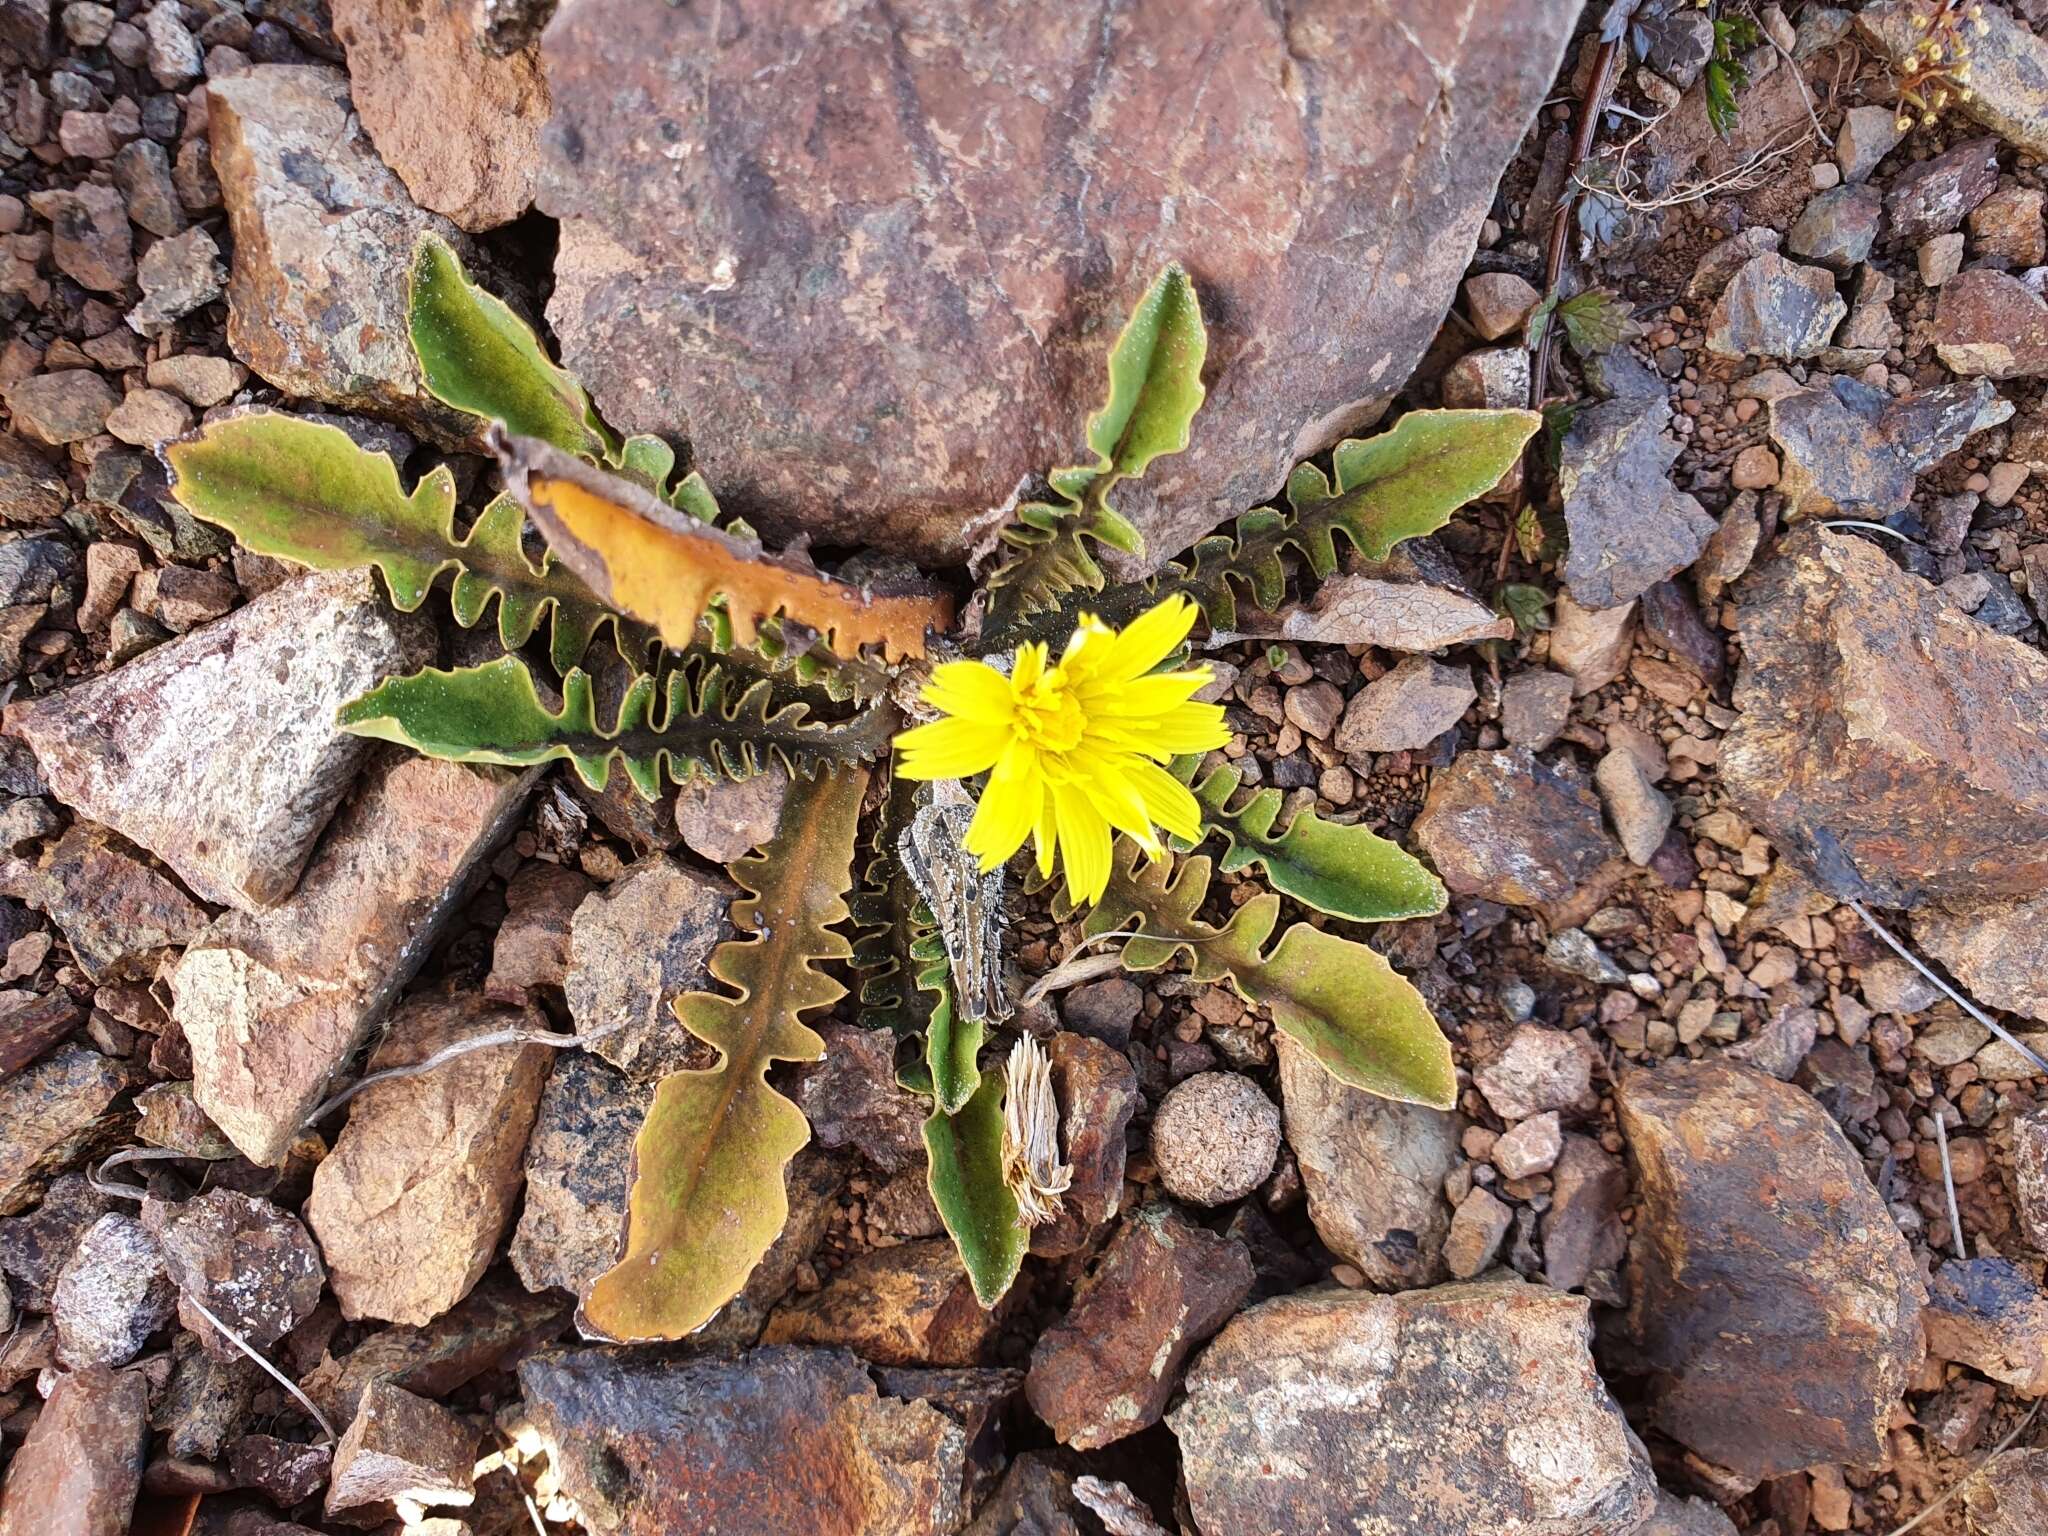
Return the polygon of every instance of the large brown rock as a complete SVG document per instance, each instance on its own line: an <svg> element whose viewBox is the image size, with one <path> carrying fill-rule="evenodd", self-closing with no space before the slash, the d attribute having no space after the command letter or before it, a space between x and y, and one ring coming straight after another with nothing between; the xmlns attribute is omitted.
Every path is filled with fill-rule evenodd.
<svg viewBox="0 0 2048 1536"><path fill-rule="evenodd" d="M527 210L538 178L540 133L549 113L549 94L535 45L500 54L480 46L481 8L457 0L335 0L334 33L346 51L353 102L380 157L398 174L420 207L445 215L466 231L477 232L509 222Z"/></svg>
<svg viewBox="0 0 2048 1536"><path fill-rule="evenodd" d="M148 1438L146 1385L140 1373L95 1367L60 1375L13 1460L0 1493L0 1536L125 1536L139 1490Z"/></svg>
<svg viewBox="0 0 2048 1536"><path fill-rule="evenodd" d="M330 1285L345 1316L420 1325L453 1307L480 1278L511 1218L521 1185L523 1153L548 1068L546 1046L509 1043L473 1050L430 1072L375 1084L352 1102L348 1122L316 1174L305 1214L326 1256ZM420 1061L458 1041L512 1029L538 1030L544 1022L538 1011L493 1005L473 996L410 999L367 1064L370 1072Z"/></svg>
<svg viewBox="0 0 2048 1536"><path fill-rule="evenodd" d="M815 1344L849 1349L866 1360L885 1365L970 1366L979 1363L995 1331L996 1315L980 1306L954 1245L948 1238L932 1238L856 1254L821 1289L787 1302L770 1316L759 1340L764 1344Z"/></svg>
<svg viewBox="0 0 2048 1536"><path fill-rule="evenodd" d="M222 620L148 652L109 674L9 710L8 729L29 743L55 796L158 856L202 899L254 911L289 896L324 825L359 768L370 743L335 727L337 708L392 674L423 666L432 656L432 626L392 611L366 570L314 574L274 589Z"/></svg>
<svg viewBox="0 0 2048 1536"><path fill-rule="evenodd" d="M196 1101L247 1158L270 1166L281 1160L306 1116L319 1104L332 1076L377 1022L424 961L448 916L465 900L493 851L520 813L534 778L393 754L373 760L354 799L334 818L291 899L258 915L228 912L197 940L170 975L174 1015L191 1046Z"/></svg>
<svg viewBox="0 0 2048 1536"><path fill-rule="evenodd" d="M1897 567L1873 543L1816 528L1795 533L1746 583L1738 621L1746 658L1733 695L1742 717L1723 739L1719 770L1735 807L1829 894L1889 906L2033 896L2048 882L2048 660L2037 649L1994 632Z"/></svg>
<svg viewBox="0 0 2048 1536"><path fill-rule="evenodd" d="M1568 760L1546 761L1524 747L1461 753L1449 768L1433 776L1423 810L1414 823L1414 839L1453 894L1481 896L1510 905L1534 906L1565 899L1609 860L1623 853L1603 824L1600 800L1585 777Z"/></svg>
<svg viewBox="0 0 2048 1536"><path fill-rule="evenodd" d="M83 820L76 822L38 858L0 857L0 894L15 897L47 915L62 930L80 967L94 979L151 975L164 949L187 943L205 929L208 915L175 884L160 874L103 829Z"/></svg>
<svg viewBox="0 0 2048 1536"><path fill-rule="evenodd" d="M1926 1294L1909 1248L1871 1185L1855 1152L1825 1111L1804 1091L1746 1067L1710 1060L1631 1074L1615 1090L1620 1123L1637 1176L1640 1203L1629 1259L1629 1325L1639 1365L1649 1373L1649 1408L1656 1425L1701 1456L1750 1478L1768 1478L1827 1463L1873 1464L1884 1456L1886 1423L1922 1356L1920 1321Z"/></svg>
<svg viewBox="0 0 2048 1536"><path fill-rule="evenodd" d="M1377 1285L1399 1289L1426 1285L1444 1275L1443 1253L1453 1213L1444 1196L1444 1181L1460 1161L1460 1116L1426 1106L1396 1103L1341 1083L1288 1038L1279 1041L1280 1082L1285 1112L1285 1135L1300 1168L1313 1224L1322 1241Z"/></svg>
<svg viewBox="0 0 2048 1536"><path fill-rule="evenodd" d="M1923 908L1914 914L1913 931L1928 956L1940 962L1980 1004L2025 1014L2048 1023L2048 894L2018 901L1984 903L1953 910L1938 906Z"/></svg>
<svg viewBox="0 0 2048 1536"><path fill-rule="evenodd" d="M1157 1423L1178 1384L1186 1357L1239 1310L1251 1291L1255 1275L1250 1254L1238 1240L1207 1231L1169 1204L1157 1203L1132 1214L1077 1289L1065 1319L1039 1336L1024 1387L1033 1409L1062 1443L1083 1450L1097 1449Z"/></svg>
<svg viewBox="0 0 2048 1536"><path fill-rule="evenodd" d="M1189 266L1210 321L1206 404L1191 447L1117 494L1163 554L1279 489L1290 465L1372 420L1408 376L1446 313L1501 171L1551 82L1580 7L1572 0L1447 7L1420 0L1311 0L1282 14L1216 0L1141 0L1082 26L1065 9L935 0L824 15L803 0L773 0L734 12L588 0L559 12L542 46L556 100L538 205L564 222L550 316L570 366L617 428L688 433L724 502L778 536L800 530L894 547L930 560L957 558L1024 481L1075 458L1103 391L1104 355L1132 304L1168 260Z"/></svg>
<svg viewBox="0 0 2048 1536"><path fill-rule="evenodd" d="M236 355L283 392L348 410L388 415L450 447L470 441L476 422L433 401L425 389L408 338L404 271L421 235L437 233L468 254L468 241L448 220L419 208L397 176L378 157L351 106L346 75L322 65L259 64L237 75L208 81L208 133L232 237L228 338ZM440 122L433 104L414 105L426 121Z"/></svg>
<svg viewBox="0 0 2048 1536"><path fill-rule="evenodd" d="M125 1095L146 1080L146 1074L133 1062L112 1059L80 1045L66 1043L0 1083L0 1216L13 1216L28 1209L44 1191L53 1176L118 1143L135 1122Z"/></svg>
<svg viewBox="0 0 2048 1536"><path fill-rule="evenodd" d="M1254 1307L1230 1323L1188 1371L1186 1401L1167 1417L1180 1441L1189 1502L1203 1536L1258 1532L1329 1536L1365 1531L1401 1536L1484 1531L1490 1536L1629 1536L1654 1508L1656 1485L1646 1457L1592 1365L1587 1301L1509 1278L1449 1285L1392 1296L1329 1290L1287 1296Z"/></svg>
<svg viewBox="0 0 2048 1536"><path fill-rule="evenodd" d="M528 1412L549 1450L556 1475L592 1530L639 1536L669 1536L678 1531L801 1532L808 1536L948 1536L966 1524L974 1434L919 1391L957 1385L961 1376L1000 1386L1004 1372L890 1372L884 1393L856 1358L836 1350L765 1348L730 1359L660 1361L638 1351L587 1350L536 1356L518 1369Z"/></svg>

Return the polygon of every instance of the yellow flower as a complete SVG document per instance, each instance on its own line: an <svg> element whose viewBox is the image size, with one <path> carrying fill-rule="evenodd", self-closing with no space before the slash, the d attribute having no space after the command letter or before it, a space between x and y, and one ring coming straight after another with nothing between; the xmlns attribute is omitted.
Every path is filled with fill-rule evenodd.
<svg viewBox="0 0 2048 1536"><path fill-rule="evenodd" d="M1119 632L1085 614L1056 665L1043 642L1020 646L1008 676L981 661L950 662L937 667L922 697L948 717L898 735L899 773L916 780L990 775L963 846L989 871L1006 860L1032 837L1041 874L1052 875L1057 851L1071 899L1093 903L1106 891L1114 831L1128 832L1155 859L1165 852L1153 826L1189 840L1199 836L1200 810L1189 790L1160 766L1176 755L1220 748L1229 738L1221 707L1190 699L1211 677L1208 667L1148 675L1186 639L1197 614L1193 604L1178 596L1165 600Z"/></svg>

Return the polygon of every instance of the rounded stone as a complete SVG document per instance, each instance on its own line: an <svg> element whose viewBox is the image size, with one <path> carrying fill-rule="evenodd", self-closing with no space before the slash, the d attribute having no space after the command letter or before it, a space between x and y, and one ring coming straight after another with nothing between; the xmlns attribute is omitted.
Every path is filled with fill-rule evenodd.
<svg viewBox="0 0 2048 1536"><path fill-rule="evenodd" d="M1163 1184L1176 1199L1212 1207L1242 1198L1258 1186L1271 1169L1281 1141L1281 1111L1250 1078L1227 1072L1206 1072L1192 1076L1171 1090L1161 1102L1152 1126L1152 1154Z"/></svg>

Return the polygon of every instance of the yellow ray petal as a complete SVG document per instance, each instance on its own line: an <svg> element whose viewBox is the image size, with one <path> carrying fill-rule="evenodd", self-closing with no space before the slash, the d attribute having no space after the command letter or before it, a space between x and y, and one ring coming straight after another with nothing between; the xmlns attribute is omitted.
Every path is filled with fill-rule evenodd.
<svg viewBox="0 0 2048 1536"><path fill-rule="evenodd" d="M1097 675L1105 680L1128 681L1139 678L1177 649L1190 633L1199 611L1193 603L1178 593L1162 601L1130 623L1112 641L1098 665Z"/></svg>
<svg viewBox="0 0 2048 1536"><path fill-rule="evenodd" d="M942 712L992 723L1008 723L1013 709L1011 680L981 661L956 661L937 666L922 691L923 699Z"/></svg>
<svg viewBox="0 0 2048 1536"><path fill-rule="evenodd" d="M900 734L894 744L902 756L897 769L907 777L922 780L966 777L991 770L1012 739L1007 727L984 724L965 717L948 717Z"/></svg>
<svg viewBox="0 0 2048 1536"><path fill-rule="evenodd" d="M1189 789L1171 774L1149 762L1142 762L1132 767L1130 781L1141 796L1148 816L1173 836L1189 841L1199 840L1201 826L1200 807Z"/></svg>
<svg viewBox="0 0 2048 1536"><path fill-rule="evenodd" d="M1111 865L1112 839L1108 825L1077 785L1053 786L1060 849L1070 899L1092 905L1100 899L1106 889Z"/></svg>

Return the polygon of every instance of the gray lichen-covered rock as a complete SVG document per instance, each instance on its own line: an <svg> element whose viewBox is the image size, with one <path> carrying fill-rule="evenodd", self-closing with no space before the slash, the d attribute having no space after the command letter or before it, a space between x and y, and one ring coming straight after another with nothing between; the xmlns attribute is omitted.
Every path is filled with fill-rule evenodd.
<svg viewBox="0 0 2048 1536"><path fill-rule="evenodd" d="M58 1278L53 1297L53 1319L57 1333L57 1359L71 1369L92 1365L122 1366L137 1356L152 1333L172 1318L178 1297L158 1244L137 1219L121 1212L109 1212L88 1229Z"/></svg>
<svg viewBox="0 0 2048 1536"><path fill-rule="evenodd" d="M1620 1123L1637 1176L1639 1207L1629 1258L1629 1326L1638 1362L1649 1374L1649 1408L1656 1425L1704 1458L1750 1478L1775 1477L1824 1463L1874 1464L1884 1455L1886 1424L1921 1358L1920 1319L1926 1294L1909 1248L1866 1176L1860 1160L1827 1113L1805 1092L1754 1070L1723 1062L1698 1062L1629 1074L1615 1090Z"/></svg>
<svg viewBox="0 0 2048 1536"><path fill-rule="evenodd" d="M2011 418L2013 407L1986 381L1938 386L1898 400L1851 377L1835 375L1824 388L1796 390L1770 402L1771 435L1783 460L1777 488L1794 508L1813 516L1887 517L1912 497L1917 476L1963 446L1968 437Z"/></svg>
<svg viewBox="0 0 2048 1536"><path fill-rule="evenodd" d="M1324 1290L1270 1300L1240 1315L1220 1333L1187 1374L1187 1399L1167 1417L1181 1443L1185 1481L1196 1523L1205 1536L1271 1530L1315 1536L1370 1531L1396 1536L1437 1536L1446 1531L1485 1531L1491 1536L1631 1536L1654 1508L1656 1485L1647 1458L1592 1365L1587 1302L1509 1278L1449 1285L1391 1296Z"/></svg>
<svg viewBox="0 0 2048 1536"><path fill-rule="evenodd" d="M150 1200L143 1207L142 1221L156 1238L169 1277L178 1289L181 1322L218 1358L239 1359L240 1351L205 1318L207 1311L260 1350L275 1344L309 1315L321 1300L325 1272L317 1246L299 1218L271 1202L228 1190L210 1190L177 1205Z"/></svg>
<svg viewBox="0 0 2048 1536"><path fill-rule="evenodd" d="M1423 811L1413 825L1416 842L1454 894L1482 896L1511 905L1535 906L1564 899L1622 849L1605 829L1599 801L1590 783L1567 761L1544 761L1525 748L1461 753L1448 769L1433 775Z"/></svg>
<svg viewBox="0 0 2048 1536"><path fill-rule="evenodd" d="M391 416L449 447L471 441L477 422L434 402L425 390L408 338L403 262L422 234L437 233L467 255L469 242L448 220L418 208L397 176L378 158L350 104L346 74L325 65L259 64L232 76L209 80L207 122L214 164L232 236L228 339L238 357L287 394L350 410Z"/></svg>
<svg viewBox="0 0 2048 1536"><path fill-rule="evenodd" d="M541 1098L525 1156L525 1201L507 1257L529 1290L559 1287L581 1297L616 1260L632 1166L634 1142L650 1102L649 1092L597 1057L580 1050L559 1051Z"/></svg>
<svg viewBox="0 0 2048 1536"><path fill-rule="evenodd" d="M1753 256L1735 275L1712 310L1706 342L1708 351L1724 357L1761 356L1791 361L1816 356L1828 345L1849 308L1836 291L1834 276L1827 269L1793 261L1773 251Z"/></svg>
<svg viewBox="0 0 2048 1536"><path fill-rule="evenodd" d="M1662 395L1649 399L1621 399L1579 409L1562 444L1559 483L1571 546L1562 572L1573 599L1592 610L1622 607L1696 560L1718 524L1693 497L1670 484L1669 472L1680 445L1666 433L1672 410Z"/></svg>
<svg viewBox="0 0 2048 1536"><path fill-rule="evenodd" d="M1405 1290L1442 1278L1444 1248L1453 1215L1444 1195L1444 1180L1460 1162L1461 1116L1423 1106L1393 1102L1340 1083L1288 1038L1279 1040L1280 1077L1287 1137L1301 1171L1312 1221L1323 1242L1377 1285Z"/></svg>
<svg viewBox="0 0 2048 1536"><path fill-rule="evenodd" d="M1994 632L1897 567L1873 543L1817 528L1797 531L1747 581L1738 618L1745 659L1733 695L1741 716L1722 741L1721 780L1737 810L1830 895L1890 906L2032 897L2048 878L2048 661L2036 648Z"/></svg>
<svg viewBox="0 0 2048 1536"><path fill-rule="evenodd" d="M728 883L696 872L671 856L656 856L630 870L623 878L585 898L573 921L564 991L579 1032L610 1031L590 1046L595 1053L638 1077L650 1079L690 1065L706 1065L702 1046L679 1025L670 1005L682 993L712 985L705 965L713 948L730 933L725 913L732 891Z"/></svg>
<svg viewBox="0 0 2048 1536"><path fill-rule="evenodd" d="M305 1117L319 1104L332 1076L381 1018L420 965L521 811L537 772L520 775L395 754L374 759L355 797L332 822L291 899L258 915L228 912L196 941L169 976L174 1015L192 1049L195 1099L225 1134L250 1160L270 1166L281 1160Z"/></svg>
<svg viewBox="0 0 2048 1536"><path fill-rule="evenodd" d="M701 447L723 502L779 538L796 531L828 488L832 534L944 560L971 546L982 515L1076 448L1101 395L1104 346L1165 261L1186 261L1210 316L1206 404L1193 444L1118 493L1159 557L1279 489L1290 466L1372 420L1412 371L1448 309L1503 167L1553 80L1578 4L1433 5L1426 0L1312 0L1282 13L1215 0L1144 0L1081 26L1065 10L939 0L822 14L806 0L751 5L743 28L704 9L600 0L561 11L541 47L556 103L537 203L564 224L549 314L571 368L616 428L684 432ZM1332 315L1365 315L1370 327L1332 325Z"/></svg>
<svg viewBox="0 0 2048 1536"><path fill-rule="evenodd" d="M106 675L9 710L8 728L30 744L56 797L163 859L201 899L254 912L290 895L324 825L357 772L370 743L335 727L337 708L394 673L412 670L432 658L431 626L391 610L366 570L314 574L270 591L224 619L147 653Z"/></svg>
<svg viewBox="0 0 2048 1536"><path fill-rule="evenodd" d="M826 1536L949 1536L967 1522L975 1442L989 1409L1014 1387L1013 1373L889 1371L882 1391L860 1362L842 1350L763 1348L732 1358L658 1360L641 1351L583 1350L537 1356L518 1368L528 1415L548 1448L554 1471L591 1528L632 1536L666 1536L682 1530L803 1532ZM958 1422L943 1398L926 1402L921 1393L973 1386L986 1406Z"/></svg>

